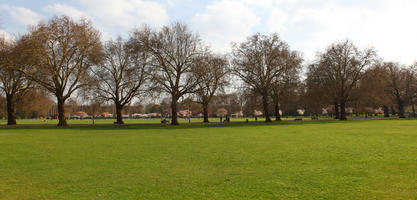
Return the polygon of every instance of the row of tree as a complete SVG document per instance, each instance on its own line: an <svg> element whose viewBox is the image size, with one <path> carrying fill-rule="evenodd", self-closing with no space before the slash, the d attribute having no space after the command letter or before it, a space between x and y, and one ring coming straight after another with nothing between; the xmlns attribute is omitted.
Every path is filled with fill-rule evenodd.
<svg viewBox="0 0 417 200"><path fill-rule="evenodd" d="M411 105L413 110L413 116L415 112L414 106L417 101L417 64L410 66L402 66L401 64L392 62L384 62L377 57L374 49L359 50L351 41L344 41L346 42L336 43L327 48L325 52L319 54L316 61L308 67L307 77L305 81L304 91L307 98L311 98L314 101L309 101L309 108L317 113L324 105L334 104L335 119L346 120L346 107L348 103L352 107L360 107L364 105L370 106L374 108L383 108L385 117L389 117L389 106L394 114L396 109L400 118L405 118L405 107Z"/></svg>
<svg viewBox="0 0 417 200"><path fill-rule="evenodd" d="M28 91L43 89L56 97L59 126L66 126L65 107L66 101L75 95L92 104L97 103L111 102L115 107L117 119L115 123L123 125L122 110L136 99L147 97L154 99L160 98L162 93L170 96L171 124L177 125L178 101L185 97L201 104L203 109L204 122L208 122L208 110L213 97L231 87L238 86L246 103L261 103L266 122L271 122L270 116L271 104L277 121L280 120L280 107L291 99L299 99L297 105L316 114L324 107L333 103L336 113L336 117L342 120L346 120L346 106L361 102L387 108L394 102L398 105L399 117L404 117L404 107L416 100L416 75L413 67L406 68L394 63L382 63L377 57L374 49L359 50L350 40L332 44L323 52L319 53L315 62L308 66L305 80L301 81L301 75L303 59L300 53L293 50L275 34L268 35L254 34L241 43L232 43L232 52L228 55L219 55L212 52L209 47L202 42L198 35L189 30L187 26L179 23L174 23L156 30L146 26L133 30L128 39L119 38L102 43L99 32L86 20L75 21L66 16L59 16L30 28L28 32L13 41L0 40L0 86L6 98L9 125L16 124L15 105Z"/></svg>

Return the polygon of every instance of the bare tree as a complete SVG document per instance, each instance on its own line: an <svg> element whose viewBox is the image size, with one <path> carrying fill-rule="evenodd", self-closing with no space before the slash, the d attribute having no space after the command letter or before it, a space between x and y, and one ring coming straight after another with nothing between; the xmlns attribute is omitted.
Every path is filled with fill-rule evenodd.
<svg viewBox="0 0 417 200"><path fill-rule="evenodd" d="M355 99L356 105L363 107L372 107L377 108L382 107L384 113L384 117L389 117L389 107L392 103L392 101L389 94L387 94L388 82L384 80L389 80L389 71L381 64L379 63L367 69L363 77L360 81L357 89L353 91L353 95L356 96L356 101Z"/></svg>
<svg viewBox="0 0 417 200"><path fill-rule="evenodd" d="M414 89L414 92L413 93L411 102L412 106L413 117L417 117L417 115L415 107L417 104L417 61L411 66L412 68L413 69L414 69L415 76L414 76L416 80L415 81L413 85Z"/></svg>
<svg viewBox="0 0 417 200"><path fill-rule="evenodd" d="M25 38L29 49L25 52L27 57L31 57L31 61L24 70L26 77L35 82L56 96L58 108L58 117L59 121L58 126L67 126L64 107L66 101L77 90L89 84L88 71L91 65L95 62L101 49L100 34L96 29L94 29L90 22L84 19L77 22L66 16L52 18L46 23L42 22L35 26Z"/></svg>
<svg viewBox="0 0 417 200"><path fill-rule="evenodd" d="M246 87L260 95L262 98L263 109L265 118L265 122L271 122L269 111L269 98L271 94L271 89L273 86L275 81L284 74L287 66L285 64L285 55L289 53L289 46L279 38L277 34L272 34L268 36L262 35L258 33L250 37L244 42L240 44L233 44L232 58L233 68L233 73L239 77L244 83Z"/></svg>
<svg viewBox="0 0 417 200"><path fill-rule="evenodd" d="M143 48L136 46L132 43L126 42L119 37L116 41L109 40L104 47L102 61L99 65L91 68L92 75L95 81L92 88L97 97L105 101L111 101L114 103L116 110L116 117L117 119L116 124L123 124L122 111L125 106L130 104L135 97L137 97L144 92L144 87L147 80L147 71L149 59L149 55Z"/></svg>
<svg viewBox="0 0 417 200"><path fill-rule="evenodd" d="M317 72L317 65L311 64L313 65L309 65L307 69L306 78L304 82L305 87L305 91L303 99L305 104L306 104L308 109L316 116L320 113L322 108L326 107L331 102L332 98L323 81L323 77L320 76L320 73Z"/></svg>
<svg viewBox="0 0 417 200"><path fill-rule="evenodd" d="M92 119L92 124L95 124L95 120L99 114L103 111L102 102L100 101L90 101L90 103L87 107L87 113L91 115Z"/></svg>
<svg viewBox="0 0 417 200"><path fill-rule="evenodd" d="M274 110L276 121L281 121L280 110L280 104L285 98L289 94L295 90L296 90L300 82L299 74L301 69L301 64L303 60L298 52L292 51L287 50L288 52L282 54L283 64L282 62L283 72L280 76L276 76L273 80L272 88L271 91L271 95L274 106Z"/></svg>
<svg viewBox="0 0 417 200"><path fill-rule="evenodd" d="M172 116L171 125L178 125L177 113L178 111L178 100L186 94L193 93L198 83L198 81L191 71L193 71L194 63L200 55L202 51L202 45L199 37L190 31L187 26L179 23L174 23L170 25L162 27L161 31L152 31L147 28L134 32L133 37L152 54L150 74L154 89L167 93L171 95L171 108Z"/></svg>
<svg viewBox="0 0 417 200"><path fill-rule="evenodd" d="M376 54L373 49L368 49L360 50L349 40L331 44L323 53L319 53L317 57L317 64L312 66L316 67L315 71L316 75L326 88L334 103L336 109L340 106L340 120L346 120L346 104L350 99L351 92L363 75L366 68L372 64L375 58Z"/></svg>
<svg viewBox="0 0 417 200"><path fill-rule="evenodd" d="M395 103L397 104L398 114L399 118L405 118L405 106L409 105L412 101L416 91L416 81L417 81L415 69L412 68L402 67L397 63L389 62L383 64L388 73L388 78L384 80L386 80L388 87L385 89Z"/></svg>
<svg viewBox="0 0 417 200"><path fill-rule="evenodd" d="M7 125L16 125L16 115L15 117L16 109L16 105L17 101L23 97L30 87L32 83L25 78L24 74L17 69L23 67L19 59L19 52L17 47L17 42L13 41L9 41L2 37L0 39L0 88L4 93L6 97L7 111L8 120Z"/></svg>
<svg viewBox="0 0 417 200"><path fill-rule="evenodd" d="M53 99L51 99L49 94L42 90L37 88L31 87L26 91L24 96L20 99L19 100L16 107L16 115L18 115L23 118L31 118L46 117L51 107L54 103Z"/></svg>
<svg viewBox="0 0 417 200"><path fill-rule="evenodd" d="M327 74L322 71L326 69L317 63L315 63L308 66L307 76L306 83L307 91L306 95L313 101L308 101L307 104L311 109L312 107L318 111L318 106L323 105L333 104L334 108L333 114L335 119L340 119L339 106L339 102L337 97L336 91L329 89L329 84L333 84L331 79L328 79Z"/></svg>
<svg viewBox="0 0 417 200"><path fill-rule="evenodd" d="M197 98L197 102L203 106L203 114L204 118L203 122L208 123L208 111L209 105L212 99L216 92L223 91L225 87L228 83L227 76L229 71L228 68L228 64L226 58L219 56L212 55L208 53L199 58L195 65L196 65L193 72L196 77L200 80L197 85L196 92Z"/></svg>

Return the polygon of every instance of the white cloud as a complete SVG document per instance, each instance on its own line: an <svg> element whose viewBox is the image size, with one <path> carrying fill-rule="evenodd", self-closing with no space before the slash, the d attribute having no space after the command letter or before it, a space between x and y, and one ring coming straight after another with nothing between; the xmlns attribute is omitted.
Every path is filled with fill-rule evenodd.
<svg viewBox="0 0 417 200"><path fill-rule="evenodd" d="M268 7L274 4L274 0L243 0L244 3L252 6L255 6Z"/></svg>
<svg viewBox="0 0 417 200"><path fill-rule="evenodd" d="M240 42L250 35L254 26L260 22L260 17L257 16L241 2L233 0L222 0L207 6L203 13L196 13L191 19L191 25L194 30L197 30L204 40L208 42L218 51L224 52L230 49L230 42Z"/></svg>
<svg viewBox="0 0 417 200"><path fill-rule="evenodd" d="M274 7L270 13L270 14L266 23L268 27L270 32L278 32L279 34L283 34L287 31L287 27L285 25L288 19L288 14L282 10L276 7Z"/></svg>
<svg viewBox="0 0 417 200"><path fill-rule="evenodd" d="M223 52L230 50L230 42L241 42L254 32L278 32L282 38L288 42L292 48L304 53L306 60L314 59L316 51L321 51L332 42L350 38L360 47L373 45L383 58L409 64L416 60L415 49L417 42L417 27L414 22L417 17L417 0L363 0L343 0L339 1L319 0L216 0L199 2L188 0L163 0L159 1L147 0L77 0L80 5L58 3L49 5L42 10L46 14L64 14L76 18L84 16L93 21L94 26L103 32L103 36L107 38L119 35L126 36L132 28L137 27L145 23L157 27L168 23L170 19L167 13L167 9L179 9L180 4L196 10L184 10L184 14L173 10L175 17L183 21L190 21L191 28L199 33L205 41L211 44L215 50ZM21 27L38 23L43 17L28 8L9 5L0 4L0 10L11 21L4 23L8 32L17 30ZM197 10L201 5L206 6L201 10Z"/></svg>
<svg viewBox="0 0 417 200"><path fill-rule="evenodd" d="M182 1L183 0L167 0L167 4L172 7L176 5Z"/></svg>
<svg viewBox="0 0 417 200"><path fill-rule="evenodd" d="M48 5L45 9L46 11L51 13L55 15L66 15L71 17L75 19L85 18L89 18L86 14L79 10L71 6L66 5L57 3L57 4Z"/></svg>
<svg viewBox="0 0 417 200"><path fill-rule="evenodd" d="M289 30L290 28L293 34L299 35L298 41L294 41L295 46L304 52L308 60L313 60L316 50L322 50L330 43L348 38L352 39L358 46L363 47L374 46L378 51L381 57L389 60L400 61L409 64L413 62L417 58L414 53L415 45L417 42L415 35L417 35L417 27L413 25L417 15L415 11L417 8L417 2L406 1L381 1L378 7L359 5L344 5L332 3L322 4L319 8L302 7L295 10L291 17Z"/></svg>
<svg viewBox="0 0 417 200"><path fill-rule="evenodd" d="M55 15L66 15L72 18L77 20L83 18L85 18L92 21L94 26L101 32L101 37L104 41L108 40L113 37L104 29L111 29L111 27L101 26L97 26L98 23L87 14L86 12L78 10L77 8L64 4L52 4L44 8L44 10Z"/></svg>
<svg viewBox="0 0 417 200"><path fill-rule="evenodd" d="M14 41L15 39L15 37L14 37L5 31L0 29L0 38L5 38L6 41Z"/></svg>
<svg viewBox="0 0 417 200"><path fill-rule="evenodd" d="M358 33L358 40L363 43L367 42L374 45L385 58L403 62L410 64L417 59L417 55L415 53L417 42L417 28L415 25L415 19L417 19L417 2L415 1L405 4L401 1L388 1L383 8L372 13L365 25L358 27L358 31L363 28L365 34Z"/></svg>
<svg viewBox="0 0 417 200"><path fill-rule="evenodd" d="M34 12L30 9L24 7L14 6L2 4L0 5L0 9L5 10L9 12L10 16L13 20L15 22L20 25L26 26L29 25L33 25L37 24L42 17L38 14Z"/></svg>
<svg viewBox="0 0 417 200"><path fill-rule="evenodd" d="M68 15L75 19L85 17L93 22L93 25L102 32L102 38L106 40L119 35L126 36L134 28L144 24L157 27L168 23L169 19L164 6L159 3L150 1L140 0L120 0L116 1L110 0L78 0L81 6L76 8L65 4L58 3L49 5L43 10L52 14L63 15Z"/></svg>
<svg viewBox="0 0 417 200"><path fill-rule="evenodd" d="M413 62L417 57L414 50L417 43L417 26L413 26L417 17L417 1L411 0L400 0L396 1L386 0L348 1L302 0L243 0L244 3L250 7L254 7L267 15L263 17L261 27L270 32L277 32L286 39L293 48L303 52L307 60L313 60L317 51L321 51L331 43L349 38L353 40L361 48L372 46L376 48L380 56L385 59L403 62L409 64Z"/></svg>
<svg viewBox="0 0 417 200"><path fill-rule="evenodd" d="M120 0L116 1L110 0L79 0L80 4L84 6L85 12L97 19L102 25L110 27L114 29L123 28L121 29L125 31L134 27L144 24L144 23L152 25L161 25L167 23L169 19L164 6L159 3L150 1L138 0Z"/></svg>

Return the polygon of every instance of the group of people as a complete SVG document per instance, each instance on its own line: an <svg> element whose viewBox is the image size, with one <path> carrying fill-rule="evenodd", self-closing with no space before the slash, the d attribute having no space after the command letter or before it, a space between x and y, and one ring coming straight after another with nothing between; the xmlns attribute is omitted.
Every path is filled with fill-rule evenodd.
<svg viewBox="0 0 417 200"><path fill-rule="evenodd" d="M225 119L224 121L222 116L220 116L220 123L227 122L227 123L230 122L230 117L226 115Z"/></svg>

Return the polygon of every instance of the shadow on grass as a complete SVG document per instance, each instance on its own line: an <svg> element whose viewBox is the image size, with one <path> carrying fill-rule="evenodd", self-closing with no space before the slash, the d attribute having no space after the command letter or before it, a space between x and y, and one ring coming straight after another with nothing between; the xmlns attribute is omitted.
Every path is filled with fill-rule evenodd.
<svg viewBox="0 0 417 200"><path fill-rule="evenodd" d="M31 125L30 124L9 126L4 125L0 126L0 130L19 129L68 129L70 130L85 129L103 130L132 129L144 130L149 129L178 129L201 128L216 128L239 127L255 127L289 125L317 124L342 123L358 123L377 120L416 120L416 118L401 119L395 118L387 118L383 119L357 119L344 121L328 119L323 120L305 121L274 121L270 123L260 122L248 122L250 123L242 122L218 123L185 123L175 126L171 125L153 124L135 124L115 125L111 124L81 125L70 125L66 127L58 127L52 124L44 125L46 124L38 125L35 124Z"/></svg>

